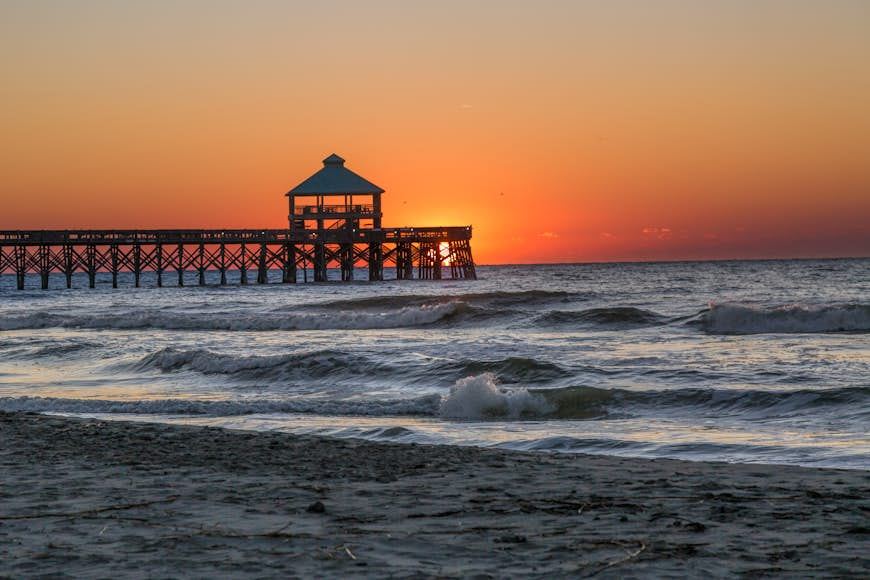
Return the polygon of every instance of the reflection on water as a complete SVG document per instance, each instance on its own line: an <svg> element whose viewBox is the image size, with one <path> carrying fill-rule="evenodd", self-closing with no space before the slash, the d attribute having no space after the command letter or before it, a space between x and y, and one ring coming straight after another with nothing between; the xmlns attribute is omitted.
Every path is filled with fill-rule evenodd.
<svg viewBox="0 0 870 580"><path fill-rule="evenodd" d="M738 426L700 425L670 420L618 420L573 422L549 421L501 422L497 421L457 423L435 419L399 417L326 417L306 415L253 415L242 417L197 417L88 414L82 416L113 420L127 420L208 426L244 430L269 431L406 443L467 445L528 451L575 452L649 458L667 456L696 460L753 463L780 463L786 451L791 463L822 467L870 468L870 436L832 431L777 430L772 428L747 430ZM813 452L816 445L827 450L826 457L819 457Z"/></svg>

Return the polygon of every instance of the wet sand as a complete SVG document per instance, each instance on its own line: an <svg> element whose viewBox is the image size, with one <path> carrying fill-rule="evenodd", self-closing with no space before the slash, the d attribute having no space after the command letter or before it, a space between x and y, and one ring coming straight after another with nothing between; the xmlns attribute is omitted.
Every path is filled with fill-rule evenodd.
<svg viewBox="0 0 870 580"><path fill-rule="evenodd" d="M870 472L511 452L442 446L399 445L196 427L84 420L29 414L0 414L0 576L151 577L312 577L316 576L427 577L597 577L808 576L866 577L870 569Z"/></svg>

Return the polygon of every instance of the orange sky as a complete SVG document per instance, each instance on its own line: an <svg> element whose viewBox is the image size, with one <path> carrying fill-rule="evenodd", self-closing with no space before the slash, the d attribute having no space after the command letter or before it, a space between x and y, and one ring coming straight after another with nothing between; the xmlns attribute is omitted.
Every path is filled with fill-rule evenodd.
<svg viewBox="0 0 870 580"><path fill-rule="evenodd" d="M5 0L0 7L0 229L98 227L285 227L285 191L319 169L321 159L333 152L347 159L347 166L385 189L385 225L475 225L474 257L481 263L776 257L868 256L870 247L870 1L583 1L293 2L265 1L41 2Z"/></svg>

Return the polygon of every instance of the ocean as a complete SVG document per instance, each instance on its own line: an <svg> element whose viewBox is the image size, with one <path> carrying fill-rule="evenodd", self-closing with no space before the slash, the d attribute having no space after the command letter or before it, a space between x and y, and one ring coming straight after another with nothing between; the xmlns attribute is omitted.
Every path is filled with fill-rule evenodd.
<svg viewBox="0 0 870 580"><path fill-rule="evenodd" d="M477 281L404 281L220 286L215 272L201 288L192 272L185 287L160 287L146 274L139 289L122 273L118 289L111 289L109 274L99 275L96 289L88 289L86 275L74 275L72 290L63 289L64 277L52 275L50 291L39 290L34 275L23 292L14 289L14 276L0 276L0 409L129 420L196 424L247 430L272 430L405 443L485 446L530 451L870 469L870 259L480 266Z"/></svg>

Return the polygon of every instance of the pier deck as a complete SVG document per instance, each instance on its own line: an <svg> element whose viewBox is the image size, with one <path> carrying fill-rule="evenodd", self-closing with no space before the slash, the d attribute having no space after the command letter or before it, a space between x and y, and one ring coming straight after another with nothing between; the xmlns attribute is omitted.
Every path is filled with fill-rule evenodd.
<svg viewBox="0 0 870 580"><path fill-rule="evenodd" d="M475 279L476 275L470 244L472 230L468 227L379 228L352 229L344 228L314 230L266 229L102 230L30 230L0 231L0 274L15 273L18 289L24 289L26 274L38 274L42 288L48 288L49 277L53 272L65 275L67 287L71 287L73 272L87 273L90 287L95 287L97 272L112 273L112 287L118 287L118 273L132 272L134 286L139 287L141 272L156 272L157 286L163 286L165 273L176 273L178 285L184 285L184 273L191 270L199 273L199 284L204 285L206 271L219 271L221 284L227 284L227 272L237 272L241 284L249 283L249 272L255 274L257 283L267 283L269 270L281 270L283 283L296 283L300 272L303 281L307 281L310 269L313 281L326 281L328 267L340 268L342 281L353 280L355 267L368 267L368 280L384 280L384 266L395 266L397 279L441 279L445 270L451 279Z"/></svg>

